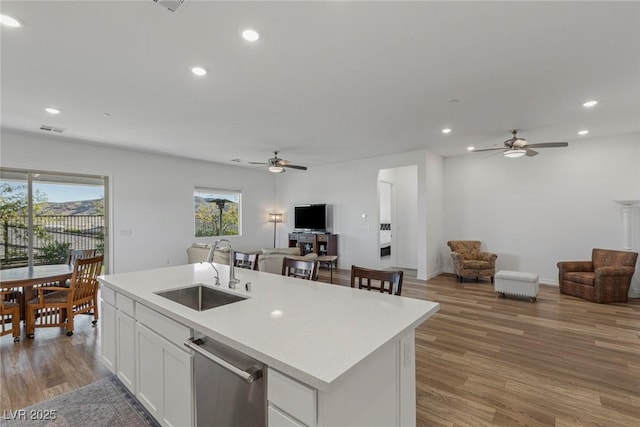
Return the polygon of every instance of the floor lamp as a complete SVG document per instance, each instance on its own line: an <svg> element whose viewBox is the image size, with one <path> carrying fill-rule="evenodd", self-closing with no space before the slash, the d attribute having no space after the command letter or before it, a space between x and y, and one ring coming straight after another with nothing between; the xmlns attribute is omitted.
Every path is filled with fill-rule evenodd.
<svg viewBox="0 0 640 427"><path fill-rule="evenodd" d="M640 200L623 200L619 201L614 201L622 206L623 224L623 249L629 251L633 249L632 241L631 218L631 210L635 204L640 203Z"/></svg>
<svg viewBox="0 0 640 427"><path fill-rule="evenodd" d="M283 214L279 213L270 213L269 216L269 222L273 222L274 224L274 233L273 238L274 236L274 248L276 248L276 231L277 223L281 223L283 220Z"/></svg>

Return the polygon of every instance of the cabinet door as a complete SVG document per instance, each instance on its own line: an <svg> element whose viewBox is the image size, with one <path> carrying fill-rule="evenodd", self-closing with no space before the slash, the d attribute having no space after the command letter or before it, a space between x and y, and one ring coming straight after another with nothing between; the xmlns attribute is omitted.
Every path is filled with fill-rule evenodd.
<svg viewBox="0 0 640 427"><path fill-rule="evenodd" d="M118 357L117 372L117 376L130 391L135 395L135 331L135 320L131 317L120 310L116 313L117 337L117 351Z"/></svg>
<svg viewBox="0 0 640 427"><path fill-rule="evenodd" d="M192 383L192 364L193 356L182 350L177 348L172 344L166 341L163 351L164 362L163 366L164 388L164 409L163 420L166 425L175 426L189 426L193 425L194 419L194 407Z"/></svg>
<svg viewBox="0 0 640 427"><path fill-rule="evenodd" d="M116 373L117 364L116 353L117 349L116 344L116 310L114 306L102 300L101 303L101 313L100 317L101 321L101 358L102 362L109 371Z"/></svg>
<svg viewBox="0 0 640 427"><path fill-rule="evenodd" d="M268 427L307 427L305 426L289 416L289 415L282 412L275 407L269 404L268 411Z"/></svg>
<svg viewBox="0 0 640 427"><path fill-rule="evenodd" d="M136 366L138 374L137 377L136 397L154 417L158 420L162 419L163 397L163 339L158 335L138 322L135 325L136 334L137 352L137 361Z"/></svg>
<svg viewBox="0 0 640 427"><path fill-rule="evenodd" d="M287 414L288 418L292 418L308 426L312 427L317 425L317 391L273 369L268 369L267 394L267 398L270 408L275 407L279 408L280 412ZM269 427L272 425L282 425L283 420L282 417L278 417L276 413L269 412Z"/></svg>

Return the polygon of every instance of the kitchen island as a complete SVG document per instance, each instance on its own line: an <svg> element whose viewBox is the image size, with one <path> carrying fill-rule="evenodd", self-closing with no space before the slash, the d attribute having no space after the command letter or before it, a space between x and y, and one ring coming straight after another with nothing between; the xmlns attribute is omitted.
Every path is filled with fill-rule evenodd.
<svg viewBox="0 0 640 427"><path fill-rule="evenodd" d="M268 410L268 426L285 425L329 426L334 425L415 425L415 356L414 329L439 309L438 303L372 292L318 282L311 282L251 270L235 269L239 282L236 289L228 289L228 266L216 264L222 285L214 287L215 273L210 265L203 263L151 270L101 276L102 344L102 360L163 425L193 425L196 421L192 361L193 352L182 344L192 336L204 335L263 363L268 367L266 374ZM247 299L204 311L197 311L160 296L158 292L186 287L200 283ZM145 380L158 377L156 385L143 384ZM155 366L156 376L147 371Z"/></svg>

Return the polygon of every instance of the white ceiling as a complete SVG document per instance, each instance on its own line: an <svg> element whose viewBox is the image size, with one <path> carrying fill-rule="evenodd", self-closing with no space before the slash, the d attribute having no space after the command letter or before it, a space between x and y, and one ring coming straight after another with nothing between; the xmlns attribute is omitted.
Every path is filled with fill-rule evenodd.
<svg viewBox="0 0 640 427"><path fill-rule="evenodd" d="M275 149L293 163L311 166L427 148L443 156L464 154L468 145L484 148L501 145L515 127L531 142L569 141L569 148L585 139L640 132L640 2L453 2L362 2L186 1L174 14L151 0L129 1L1 1L1 12L21 19L25 25L20 29L1 28L2 127L40 133L41 124L64 128L64 137L219 162L267 160ZM253 45L239 37L245 27L255 28L262 37ZM199 64L210 72L198 79L188 69ZM581 104L589 98L601 101L589 110ZM56 117L43 111L47 105L63 111ZM454 129L448 136L439 132L444 126ZM591 130L588 136L576 135L582 128ZM552 156L554 148L542 152Z"/></svg>

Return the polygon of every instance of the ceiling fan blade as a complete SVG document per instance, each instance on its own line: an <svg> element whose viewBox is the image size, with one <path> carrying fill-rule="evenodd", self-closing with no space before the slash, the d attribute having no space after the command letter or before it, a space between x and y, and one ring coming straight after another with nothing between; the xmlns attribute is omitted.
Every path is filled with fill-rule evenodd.
<svg viewBox="0 0 640 427"><path fill-rule="evenodd" d="M528 148L543 148L562 147L566 147L568 146L568 142L548 142L544 143L540 143L528 144L525 146Z"/></svg>
<svg viewBox="0 0 640 427"><path fill-rule="evenodd" d="M528 157L532 157L538 155L538 152L534 150L527 148L526 151L525 155Z"/></svg>
<svg viewBox="0 0 640 427"><path fill-rule="evenodd" d="M281 166L287 168L291 168L301 170L307 170L307 167L303 166L282 163Z"/></svg>
<svg viewBox="0 0 640 427"><path fill-rule="evenodd" d="M497 148L481 149L475 149L471 151L472 153L475 152L484 152L488 151L503 150L504 152L505 148L503 147L499 147L501 148Z"/></svg>
<svg viewBox="0 0 640 427"><path fill-rule="evenodd" d="M269 165L269 163L259 162L248 162L249 164L264 165Z"/></svg>
<svg viewBox="0 0 640 427"><path fill-rule="evenodd" d="M482 158L484 159L495 156L501 154L505 153L504 152L504 151L502 152L496 152L486 155L483 157Z"/></svg>

